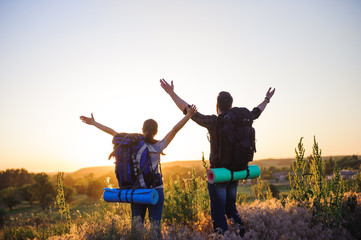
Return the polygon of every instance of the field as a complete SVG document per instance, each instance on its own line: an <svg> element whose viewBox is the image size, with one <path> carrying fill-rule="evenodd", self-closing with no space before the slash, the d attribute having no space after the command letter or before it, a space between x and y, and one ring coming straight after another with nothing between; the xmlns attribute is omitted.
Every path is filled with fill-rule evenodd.
<svg viewBox="0 0 361 240"><path fill-rule="evenodd" d="M131 231L130 209L129 204L123 203L108 204L99 199L92 199L84 195L77 195L70 205L70 212L71 218L69 225L56 206L52 206L44 212L39 206L31 208L28 204L24 203L8 213L8 219L1 232L0 239L24 239L28 238L47 239L152 239L153 234L147 220L144 228L138 223L136 232ZM356 239L347 229L342 227L328 228L320 221L316 223L311 213L304 208L300 207L295 203L287 201L284 207L280 200L273 198L268 200L253 200L248 203L239 204L238 209L245 223L247 231L246 235L247 239L294 239ZM180 208L170 202L165 203L162 232L164 239L238 239L235 228L231 228L229 233L223 237L218 236L214 234L208 209L202 211L202 201L208 200L197 195L198 203L193 203L194 209L180 211L175 214L174 209ZM239 190L246 193L251 193L251 186L240 185ZM168 200L174 193L174 188L167 192ZM184 193L193 194L190 190L183 189ZM181 203L185 199L183 195L179 197ZM173 222L178 219L188 219L185 221ZM286 185L279 184L280 187L287 189ZM202 186L201 179L197 179L198 183ZM361 201L360 193L357 200ZM199 193L200 188L195 190Z"/></svg>
<svg viewBox="0 0 361 240"><path fill-rule="evenodd" d="M361 238L361 232L358 226L361 219L361 213L360 174L351 180L343 181L338 177L336 168L335 176L331 181L309 178L298 181L296 177L305 175L297 175L297 168L292 170L295 175L291 177L291 181L272 178L268 179L259 178L240 182L238 187L237 208L244 222L246 230L245 239L357 239ZM154 230L147 219L144 225L131 221L130 205L126 203L105 203L101 197L102 192L89 190L100 189L104 186L106 177L113 173L112 167L82 169L72 174L56 175L36 175L32 178L39 180L41 176L53 185L57 185L56 194L58 198L52 200L47 207L43 209L40 201L36 200L32 203L24 200L10 209L0 208L1 220L0 239L156 239ZM240 239L237 234L237 228L229 221L230 230L223 236L214 233L210 215L209 198L206 185L205 172L202 161L189 161L163 164L165 200L162 221L162 234L164 239ZM286 162L292 163L288 160L265 160L265 163L254 161L262 167L262 175L279 176L279 172L284 175ZM310 171L317 165L316 160L309 160ZM88 188L81 194L83 184L86 179ZM318 194L314 186L321 186L324 190ZM68 189L76 188L70 199ZM267 163L272 162L279 167L267 167ZM111 180L107 179L107 184L111 184ZM332 195L325 195L328 191ZM360 161L357 157L354 161ZM298 190L304 189L303 193Z"/></svg>

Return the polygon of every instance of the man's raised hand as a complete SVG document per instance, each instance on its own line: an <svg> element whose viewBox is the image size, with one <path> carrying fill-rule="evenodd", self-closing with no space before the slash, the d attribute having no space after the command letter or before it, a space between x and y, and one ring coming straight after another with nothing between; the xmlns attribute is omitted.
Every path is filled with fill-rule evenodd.
<svg viewBox="0 0 361 240"><path fill-rule="evenodd" d="M275 87L272 91L271 88L272 90L271 86L268 90L268 92L266 94L266 98L268 98L270 100L274 94L275 92Z"/></svg>

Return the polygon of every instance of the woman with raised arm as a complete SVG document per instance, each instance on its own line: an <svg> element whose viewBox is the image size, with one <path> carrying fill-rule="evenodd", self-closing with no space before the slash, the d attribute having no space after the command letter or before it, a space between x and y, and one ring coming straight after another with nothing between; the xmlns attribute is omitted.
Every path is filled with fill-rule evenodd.
<svg viewBox="0 0 361 240"><path fill-rule="evenodd" d="M156 164L156 173L159 174L159 169L158 165L160 161L160 155L164 149L168 146L177 133L188 121L192 117L196 114L197 110L196 106L192 105L188 109L187 113L172 129L162 140L158 141L154 139L154 138L158 131L158 125L156 121L152 119L149 119L144 122L142 130L143 134L145 137L145 142L151 150L150 156L152 165L155 166ZM155 187L159 195L159 199L157 205L145 204L141 204L131 203L132 219L139 217L143 224L144 220L146 211L148 209L149 218L153 228L157 229L158 236L161 238L161 233L160 226L162 214L164 203L164 196L163 185ZM81 116L80 118L83 122L87 124L92 125L105 132L113 136L119 133L114 130L95 121L93 114L92 113L90 117Z"/></svg>

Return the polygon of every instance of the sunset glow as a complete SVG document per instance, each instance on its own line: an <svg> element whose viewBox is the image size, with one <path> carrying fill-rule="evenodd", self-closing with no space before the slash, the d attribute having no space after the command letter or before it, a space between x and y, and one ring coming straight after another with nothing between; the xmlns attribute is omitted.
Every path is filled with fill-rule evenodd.
<svg viewBox="0 0 361 240"><path fill-rule="evenodd" d="M80 121L79 116L93 114L97 121L119 132L141 132L144 120L154 118L160 127L156 139L162 139L183 116L171 99L160 86L159 79L174 80L176 93L189 103L195 104L202 114L215 114L217 92L225 90L232 94L235 106L242 106L251 109L262 102L269 87L276 87L276 93L262 115L255 122L257 149L255 159L276 158L292 158L299 139L304 136L306 154L310 154L315 135L324 156L361 154L361 93L361 4L357 1L300 1L296 2L274 1L180 1L1 1L0 6L0 133L0 170L11 168L24 168L33 172L75 171L83 167L113 165L107 158L112 149L112 137ZM207 159L209 154L207 130L190 121L178 134L166 149L161 161L200 160L204 151Z"/></svg>

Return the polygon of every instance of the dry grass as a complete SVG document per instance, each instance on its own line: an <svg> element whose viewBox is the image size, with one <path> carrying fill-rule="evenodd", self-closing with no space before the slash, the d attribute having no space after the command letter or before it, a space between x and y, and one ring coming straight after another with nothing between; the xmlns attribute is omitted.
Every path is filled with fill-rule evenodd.
<svg viewBox="0 0 361 240"><path fill-rule="evenodd" d="M287 202L284 208L279 200L274 199L261 202L257 200L250 204L243 204L237 207L244 221L247 232L244 239L304 239L356 239L344 228L326 228L321 222L315 222L311 214L305 209L292 202ZM138 223L135 224L132 231L130 219L128 213L123 214L119 206L113 206L111 210L103 213L95 213L91 216L85 218L83 222L78 225L74 224L71 229L69 234L51 237L50 239L156 239L156 233L151 230L148 222L145 223L144 227ZM230 230L223 236L217 235L213 233L212 224L209 215L204 215L199 221L187 226L183 225L169 225L163 224L162 229L163 238L172 240L189 239L201 240L212 239L242 239L237 234L236 230L229 220Z"/></svg>

